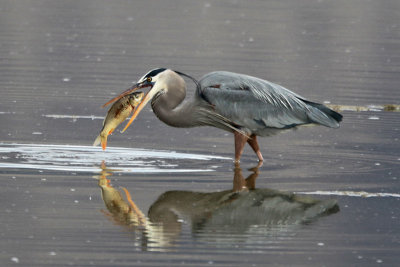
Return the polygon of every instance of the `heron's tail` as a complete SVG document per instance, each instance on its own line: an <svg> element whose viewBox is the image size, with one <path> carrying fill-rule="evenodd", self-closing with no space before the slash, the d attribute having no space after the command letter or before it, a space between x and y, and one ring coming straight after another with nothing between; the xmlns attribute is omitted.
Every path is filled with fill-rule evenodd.
<svg viewBox="0 0 400 267"><path fill-rule="evenodd" d="M311 106L310 111L308 115L311 121L318 124L333 128L338 128L339 126L339 122L341 122L343 117L341 114L329 108L322 104L312 102L305 100L303 100L304 102L310 106Z"/></svg>

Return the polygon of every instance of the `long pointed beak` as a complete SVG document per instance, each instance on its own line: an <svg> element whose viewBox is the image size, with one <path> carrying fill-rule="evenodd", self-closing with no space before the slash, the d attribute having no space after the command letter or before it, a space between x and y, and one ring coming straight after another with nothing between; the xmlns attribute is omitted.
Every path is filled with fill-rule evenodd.
<svg viewBox="0 0 400 267"><path fill-rule="evenodd" d="M129 121L121 132L122 133L127 129L138 115L149 101L151 100L152 96L148 94L151 92L149 91L144 97L142 101L140 103L135 109L133 114Z"/></svg>
<svg viewBox="0 0 400 267"><path fill-rule="evenodd" d="M103 108L112 103L129 94L139 89L147 87L151 87L153 85L149 84L138 83L136 84L130 88L126 90L116 97L110 100L102 106Z"/></svg>

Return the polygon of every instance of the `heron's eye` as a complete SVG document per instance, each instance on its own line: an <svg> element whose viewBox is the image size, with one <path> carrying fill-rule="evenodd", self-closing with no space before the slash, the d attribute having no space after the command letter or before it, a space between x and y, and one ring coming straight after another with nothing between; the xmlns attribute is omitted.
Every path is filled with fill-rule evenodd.
<svg viewBox="0 0 400 267"><path fill-rule="evenodd" d="M152 80L152 78L151 77L147 77L146 81L149 82L153 81Z"/></svg>

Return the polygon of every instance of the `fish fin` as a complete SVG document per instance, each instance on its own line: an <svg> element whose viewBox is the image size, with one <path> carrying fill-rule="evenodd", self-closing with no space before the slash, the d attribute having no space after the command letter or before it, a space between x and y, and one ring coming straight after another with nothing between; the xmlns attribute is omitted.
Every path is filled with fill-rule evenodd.
<svg viewBox="0 0 400 267"><path fill-rule="evenodd" d="M96 146L100 144L101 142L101 137L102 136L98 135L93 144L93 146Z"/></svg>

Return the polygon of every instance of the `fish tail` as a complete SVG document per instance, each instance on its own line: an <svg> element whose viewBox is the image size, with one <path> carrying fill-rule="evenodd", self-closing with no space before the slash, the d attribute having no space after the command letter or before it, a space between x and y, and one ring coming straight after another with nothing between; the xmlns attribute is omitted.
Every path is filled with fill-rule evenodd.
<svg viewBox="0 0 400 267"><path fill-rule="evenodd" d="M102 136L98 135L93 144L93 146L96 146L100 144L101 142L101 137Z"/></svg>
<svg viewBox="0 0 400 267"><path fill-rule="evenodd" d="M104 136L106 137L101 137L101 145L103 150L105 150L107 146L107 137L109 136Z"/></svg>
<svg viewBox="0 0 400 267"><path fill-rule="evenodd" d="M93 146L97 146L97 145L101 144L103 150L105 150L107 146L107 136L102 136L101 134L99 135L98 135L93 144Z"/></svg>

